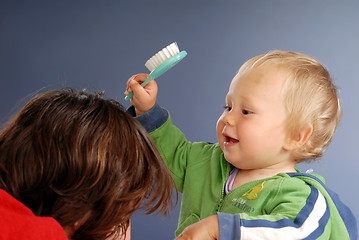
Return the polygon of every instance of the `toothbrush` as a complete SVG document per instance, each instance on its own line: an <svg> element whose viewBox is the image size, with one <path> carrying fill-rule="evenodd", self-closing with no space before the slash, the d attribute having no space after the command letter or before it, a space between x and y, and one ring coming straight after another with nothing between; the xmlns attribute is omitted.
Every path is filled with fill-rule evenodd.
<svg viewBox="0 0 359 240"><path fill-rule="evenodd" d="M180 53L178 46L176 42L174 42L163 49L149 59L145 64L146 68L150 71L148 78L141 84L142 88L146 86L148 82L157 78L170 69L179 62L187 55L187 51L181 51ZM129 100L132 99L133 95L134 95L132 90L125 98L125 100Z"/></svg>

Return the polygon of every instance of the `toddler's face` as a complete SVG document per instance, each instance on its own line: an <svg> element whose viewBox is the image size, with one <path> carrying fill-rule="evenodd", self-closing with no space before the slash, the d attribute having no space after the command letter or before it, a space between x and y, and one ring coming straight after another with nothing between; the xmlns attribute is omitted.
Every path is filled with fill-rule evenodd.
<svg viewBox="0 0 359 240"><path fill-rule="evenodd" d="M226 99L226 106L224 111L217 123L217 132L219 144L224 153L226 160L238 168L243 169L257 169L268 168L275 165L281 164L285 164L288 159L288 155L283 148L286 143L287 136L284 122L287 116L284 104L283 86L285 75L278 68L271 66L262 66L236 75L232 81Z"/></svg>

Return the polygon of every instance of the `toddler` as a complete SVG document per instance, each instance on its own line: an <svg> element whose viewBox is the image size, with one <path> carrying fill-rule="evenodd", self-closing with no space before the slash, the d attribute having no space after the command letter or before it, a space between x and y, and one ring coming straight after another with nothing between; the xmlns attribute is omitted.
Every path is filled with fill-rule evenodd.
<svg viewBox="0 0 359 240"><path fill-rule="evenodd" d="M312 160L320 157L330 142L337 127L341 114L341 107L337 92L327 70L316 60L304 54L275 50L248 60L239 70L230 84L223 113L218 120L217 125L218 144L212 144L201 142L190 143L173 124L167 111L156 105L157 84L152 80L144 89L138 84L146 78L147 74L138 74L129 79L126 93L133 90L132 106L129 110L143 125L148 131L158 147L182 195L181 210L176 235L180 239L347 239L356 239L357 235L355 218L349 209L339 200L338 196L327 188L322 177L316 174L301 172L296 166L299 162Z"/></svg>

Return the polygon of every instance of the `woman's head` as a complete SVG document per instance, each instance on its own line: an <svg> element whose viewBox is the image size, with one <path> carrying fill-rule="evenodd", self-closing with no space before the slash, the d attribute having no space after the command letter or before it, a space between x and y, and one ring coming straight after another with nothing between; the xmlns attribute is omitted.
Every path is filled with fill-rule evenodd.
<svg viewBox="0 0 359 240"><path fill-rule="evenodd" d="M34 97L0 132L0 186L31 209L36 215L53 217L64 227L81 222L80 226L74 232L72 239L102 239L114 232L124 232L129 222L130 217L142 204L148 213L158 210L162 213L166 213L170 204L173 189L172 180L157 150L144 130L139 123L124 111L122 106L116 101L103 99L101 94L77 93L70 89L46 92Z"/></svg>

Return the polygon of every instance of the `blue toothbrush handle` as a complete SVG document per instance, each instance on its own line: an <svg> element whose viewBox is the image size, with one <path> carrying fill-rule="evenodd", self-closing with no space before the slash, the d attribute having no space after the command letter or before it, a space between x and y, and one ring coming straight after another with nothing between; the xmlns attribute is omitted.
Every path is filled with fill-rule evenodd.
<svg viewBox="0 0 359 240"><path fill-rule="evenodd" d="M181 52L173 56L164 62L151 72L148 77L141 85L143 87L145 87L146 86L148 82L155 79L160 76L164 73L170 69L184 58L187 54L187 52L185 51L181 51ZM131 100L134 94L132 90L125 98L125 100Z"/></svg>

